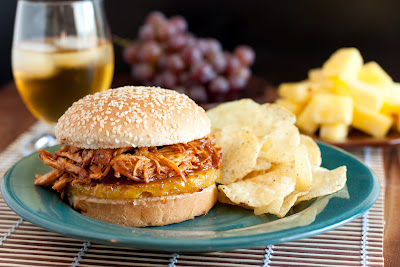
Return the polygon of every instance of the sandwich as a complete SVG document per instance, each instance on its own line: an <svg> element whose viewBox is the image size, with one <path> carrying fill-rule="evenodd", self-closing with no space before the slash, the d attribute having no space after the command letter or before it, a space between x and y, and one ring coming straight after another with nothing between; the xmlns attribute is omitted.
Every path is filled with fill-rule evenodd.
<svg viewBox="0 0 400 267"><path fill-rule="evenodd" d="M159 226L185 221L206 213L214 206L217 200L217 192L215 181L220 177L221 151L215 144L215 138L211 131L210 122L203 109L188 97L175 91L152 87L142 87L127 86L116 89L112 89L86 96L73 104L60 118L56 126L56 138L62 145L59 150L53 153L40 148L39 155L42 162L53 169L44 175L36 174L34 184L42 186L50 186L61 194L61 198L67 199L72 207L87 216L106 222L132 227Z"/></svg>

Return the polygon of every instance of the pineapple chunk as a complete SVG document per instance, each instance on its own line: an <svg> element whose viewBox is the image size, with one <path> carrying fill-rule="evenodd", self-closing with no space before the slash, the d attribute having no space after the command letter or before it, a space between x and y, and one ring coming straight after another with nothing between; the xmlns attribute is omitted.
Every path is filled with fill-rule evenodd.
<svg viewBox="0 0 400 267"><path fill-rule="evenodd" d="M311 95L310 90L309 84L305 82L300 82L296 83L283 83L279 86L278 91L279 95L283 98L285 98L297 103L306 101L310 96Z"/></svg>
<svg viewBox="0 0 400 267"><path fill-rule="evenodd" d="M313 108L312 118L314 122L322 124L327 124L342 123L348 125L351 123L353 114L353 99L349 96L344 96L333 94L322 93L313 95L312 99L310 102Z"/></svg>
<svg viewBox="0 0 400 267"><path fill-rule="evenodd" d="M343 81L338 83L334 90L335 93L343 95L348 95L353 97L354 103L367 107L372 110L377 112L381 110L384 101L385 95L382 91L371 85L364 82L359 81L355 80L341 80Z"/></svg>
<svg viewBox="0 0 400 267"><path fill-rule="evenodd" d="M391 77L383 70L379 64L373 61L372 61L365 64L364 65L361 70L358 77L359 79L360 80L375 86L386 88L390 87L393 85L393 81Z"/></svg>
<svg viewBox="0 0 400 267"><path fill-rule="evenodd" d="M326 140L332 142L341 142L345 141L348 134L349 129L349 125L348 125L341 123L336 123L332 124L322 124L320 128L319 134L321 139Z"/></svg>
<svg viewBox="0 0 400 267"><path fill-rule="evenodd" d="M355 104L353 114L353 121L351 125L355 128L365 132L375 137L383 137L387 134L391 127L393 122L393 118L389 116L377 112L372 110L367 107Z"/></svg>
<svg viewBox="0 0 400 267"><path fill-rule="evenodd" d="M315 82L317 83L325 81L325 77L321 68L316 68L308 71L308 78L310 82Z"/></svg>
<svg viewBox="0 0 400 267"><path fill-rule="evenodd" d="M389 90L389 92L384 102L381 112L387 114L400 114L400 84L398 83L394 83L394 84Z"/></svg>
<svg viewBox="0 0 400 267"><path fill-rule="evenodd" d="M311 103L308 103L301 113L299 115L296 123L297 127L305 133L310 135L314 133L315 133L319 126L319 124L313 121L312 117L313 111L314 113Z"/></svg>
<svg viewBox="0 0 400 267"><path fill-rule="evenodd" d="M362 67L363 63L363 59L358 49L354 48L341 48L332 54L330 58L324 63L322 69L324 76L330 77L337 76L343 78L356 79Z"/></svg>
<svg viewBox="0 0 400 267"><path fill-rule="evenodd" d="M321 68L314 68L316 69L311 69L308 73L308 81L312 91L318 91L331 92L335 85L338 80L337 77L325 77Z"/></svg>
<svg viewBox="0 0 400 267"><path fill-rule="evenodd" d="M285 83L280 85L279 90L280 99L276 102L285 107L297 116L296 124L303 133L314 134L320 127L320 135L322 139L339 142L345 139L351 126L375 137L382 137L392 128L400 131L400 83L394 83L391 77L383 70L379 64L373 61L363 64L363 59L358 49L354 48L340 48L332 54L322 67L309 70L307 80L296 83Z"/></svg>
<svg viewBox="0 0 400 267"><path fill-rule="evenodd" d="M287 99L282 98L278 99L274 102L284 107L291 112L297 116L299 114L303 107L303 104L301 103L297 103L292 101L288 99Z"/></svg>
<svg viewBox="0 0 400 267"><path fill-rule="evenodd" d="M331 79L326 79L326 80L318 82L310 82L309 86L310 86L312 92L310 93L323 92L328 93L332 92L335 85L335 81Z"/></svg>

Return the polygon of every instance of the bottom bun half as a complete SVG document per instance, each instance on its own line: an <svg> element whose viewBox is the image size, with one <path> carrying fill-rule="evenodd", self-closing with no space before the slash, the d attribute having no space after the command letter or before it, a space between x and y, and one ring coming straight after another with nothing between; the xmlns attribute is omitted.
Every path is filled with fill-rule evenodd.
<svg viewBox="0 0 400 267"><path fill-rule="evenodd" d="M73 195L68 197L69 202L75 209L80 211L84 215L98 220L121 225L134 227L159 226L176 223L191 219L197 216L207 213L215 204L217 200L217 188L214 184L199 192L174 195L159 197L148 197L137 199L108 199Z"/></svg>

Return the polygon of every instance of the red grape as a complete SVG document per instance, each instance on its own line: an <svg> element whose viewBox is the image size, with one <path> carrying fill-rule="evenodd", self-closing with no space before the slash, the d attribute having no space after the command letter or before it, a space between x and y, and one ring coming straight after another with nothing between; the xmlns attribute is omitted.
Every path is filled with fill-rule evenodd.
<svg viewBox="0 0 400 267"><path fill-rule="evenodd" d="M193 79L191 77L190 73L187 71L185 71L179 74L179 80L181 84L186 86L189 85L193 84Z"/></svg>
<svg viewBox="0 0 400 267"><path fill-rule="evenodd" d="M164 53L162 53L159 57L157 62L157 66L159 70L165 70L167 67L168 55Z"/></svg>
<svg viewBox="0 0 400 267"><path fill-rule="evenodd" d="M209 51L208 44L205 40L206 39L198 39L197 42L196 40L194 45L198 48L196 49L199 49L200 50L202 54L206 54Z"/></svg>
<svg viewBox="0 0 400 267"><path fill-rule="evenodd" d="M140 46L136 43L132 43L126 47L125 48L123 51L123 58L125 62L129 64L133 64L137 62L137 54L139 47Z"/></svg>
<svg viewBox="0 0 400 267"><path fill-rule="evenodd" d="M195 46L206 56L209 54L222 51L221 50L221 46L220 44L217 40L210 38L206 39L200 39L195 42Z"/></svg>
<svg viewBox="0 0 400 267"><path fill-rule="evenodd" d="M166 65L169 70L174 73L178 73L182 71L185 67L185 64L182 58L179 54L173 54L167 58Z"/></svg>
<svg viewBox="0 0 400 267"><path fill-rule="evenodd" d="M139 81L147 81L152 79L155 73L154 69L150 64L144 63L138 63L137 65L136 63L132 69L132 74L135 79Z"/></svg>
<svg viewBox="0 0 400 267"><path fill-rule="evenodd" d="M185 32L187 30L188 24L187 26L187 21L181 16L174 16L170 18L169 21L171 24L175 25L176 29L180 32Z"/></svg>
<svg viewBox="0 0 400 267"><path fill-rule="evenodd" d="M171 38L177 33L177 28L172 24L168 22L162 24L160 24L157 30L157 35L160 40L163 41L169 40Z"/></svg>
<svg viewBox="0 0 400 267"><path fill-rule="evenodd" d="M182 56L185 63L190 64L197 62L202 59L202 54L200 50L197 47L193 46L188 46L190 47L186 47L182 52Z"/></svg>
<svg viewBox="0 0 400 267"><path fill-rule="evenodd" d="M175 50L176 51L180 50L186 46L188 39L185 35L181 34L174 36L174 38L170 38L165 46L169 49Z"/></svg>
<svg viewBox="0 0 400 267"><path fill-rule="evenodd" d="M154 85L170 89L175 87L174 86L177 84L177 79L175 75L172 73L168 71L165 71L157 75L156 76L153 81L153 83Z"/></svg>
<svg viewBox="0 0 400 267"><path fill-rule="evenodd" d="M155 29L152 25L148 24L145 24L139 28L139 39L144 40L142 41L154 40L156 36Z"/></svg>
<svg viewBox="0 0 400 267"><path fill-rule="evenodd" d="M176 86L177 82L177 76L172 73L168 71L166 71L163 73L164 81L164 86L169 89L173 89Z"/></svg>
<svg viewBox="0 0 400 267"><path fill-rule="evenodd" d="M189 33L185 33L184 35L186 38L186 45L187 47L192 46L196 43L196 38L193 34Z"/></svg>
<svg viewBox="0 0 400 267"><path fill-rule="evenodd" d="M162 75L163 74L157 74L151 82L151 86L156 86L163 87L164 85L164 81Z"/></svg>
<svg viewBox="0 0 400 267"><path fill-rule="evenodd" d="M174 90L178 92L183 94L187 94L187 90L188 92L187 88L181 85L178 85L174 87Z"/></svg>
<svg viewBox="0 0 400 267"><path fill-rule="evenodd" d="M215 39L211 38L207 38L209 39L205 39L204 41L206 45L207 52L205 53L214 53L222 51L222 47L219 41Z"/></svg>
<svg viewBox="0 0 400 267"><path fill-rule="evenodd" d="M209 89L211 93L226 93L229 91L230 87L229 83L227 79L221 76L218 76L218 77L211 81L209 85Z"/></svg>
<svg viewBox="0 0 400 267"><path fill-rule="evenodd" d="M164 23L166 20L166 18L163 13L162 13L158 11L152 11L146 18L146 24L158 25Z"/></svg>
<svg viewBox="0 0 400 267"><path fill-rule="evenodd" d="M241 67L241 64L239 60L234 56L229 54L228 56L226 53L225 57L227 64L226 69L227 73L233 73Z"/></svg>
<svg viewBox="0 0 400 267"><path fill-rule="evenodd" d="M161 54L162 52L161 48L156 41L148 41L144 43L143 43L141 47L138 52L137 56L140 61L145 62L152 63L156 62L156 61Z"/></svg>
<svg viewBox="0 0 400 267"><path fill-rule="evenodd" d="M237 69L234 74L240 77L245 79L246 81L250 78L251 74L251 72L248 68L244 67L240 67L242 68Z"/></svg>
<svg viewBox="0 0 400 267"><path fill-rule="evenodd" d="M191 76L193 79L201 83L206 83L215 78L216 74L212 68L211 65L203 61L199 61L197 62L196 62L192 65L190 70Z"/></svg>
<svg viewBox="0 0 400 267"><path fill-rule="evenodd" d="M234 90L239 90L243 89L247 82L247 81L244 77L238 76L234 74L232 74L228 76L228 80L230 87Z"/></svg>
<svg viewBox="0 0 400 267"><path fill-rule="evenodd" d="M199 103L204 103L208 102L208 97L207 92L204 86L199 85L195 85L195 86L190 87L188 91L188 96L195 101Z"/></svg>
<svg viewBox="0 0 400 267"><path fill-rule="evenodd" d="M214 70L218 73L222 73L226 70L227 62L225 57L223 53L221 52L211 52L207 57L208 60L212 66Z"/></svg>
<svg viewBox="0 0 400 267"><path fill-rule="evenodd" d="M255 58L255 54L253 49L248 46L242 45L237 47L236 47L234 51L234 54L244 66L249 66L253 64Z"/></svg>

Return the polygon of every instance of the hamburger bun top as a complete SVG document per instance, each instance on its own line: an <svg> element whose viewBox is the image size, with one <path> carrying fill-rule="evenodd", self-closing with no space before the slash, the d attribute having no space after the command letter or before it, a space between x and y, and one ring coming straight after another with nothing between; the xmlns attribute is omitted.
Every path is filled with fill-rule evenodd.
<svg viewBox="0 0 400 267"><path fill-rule="evenodd" d="M172 90L168 90L157 87L131 86L119 87L121 88L112 89L86 96L73 104L58 120L55 133L58 141L64 143L81 148L92 149L106 148L139 147L158 146L189 142L203 137L210 133L211 129L210 122L203 109L185 95Z"/></svg>

